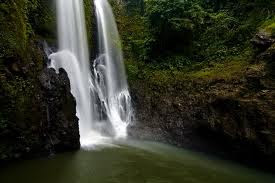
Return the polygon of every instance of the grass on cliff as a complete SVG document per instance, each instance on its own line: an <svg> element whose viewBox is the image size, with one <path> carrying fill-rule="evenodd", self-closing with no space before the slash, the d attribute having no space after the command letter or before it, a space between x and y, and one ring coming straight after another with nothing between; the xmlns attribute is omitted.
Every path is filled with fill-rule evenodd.
<svg viewBox="0 0 275 183"><path fill-rule="evenodd" d="M262 24L261 29L268 33L269 34L273 37L275 37L275 15L274 17L266 21Z"/></svg>
<svg viewBox="0 0 275 183"><path fill-rule="evenodd" d="M198 71L194 71L188 72L186 74L187 77L197 79L204 79L208 80L221 79L228 80L236 78L242 75L243 72L248 65L248 62L244 61L236 61L234 60L229 62L223 63L214 63L214 64L210 66L205 68Z"/></svg>
<svg viewBox="0 0 275 183"><path fill-rule="evenodd" d="M175 85L185 81L197 81L206 82L216 80L221 80L228 81L236 79L240 79L243 75L248 66L252 65L246 60L232 60L221 63L215 63L217 62L209 63L203 63L197 64L192 67L187 67L181 70L159 69L155 69L147 64L130 61L126 62L126 66L128 75L128 79L130 84L134 84L138 81L145 81L149 84L162 86Z"/></svg>

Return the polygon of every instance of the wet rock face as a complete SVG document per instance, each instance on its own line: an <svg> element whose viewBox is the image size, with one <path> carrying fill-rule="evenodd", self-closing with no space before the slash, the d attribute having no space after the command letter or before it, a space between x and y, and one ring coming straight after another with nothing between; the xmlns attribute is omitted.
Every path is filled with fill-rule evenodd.
<svg viewBox="0 0 275 183"><path fill-rule="evenodd" d="M79 143L78 120L76 116L74 97L70 94L69 81L65 73L61 71L60 74L46 68L47 59L43 49L43 42L45 40L52 45L56 45L55 18L54 9L50 6L56 1L48 0L39 1L35 0L30 3L26 0L10 0L8 1L1 1L1 9L6 9L1 12L0 20L1 24L0 33L0 115L0 161L21 158L31 158L38 155L46 155L62 151L77 149L79 148Z"/></svg>
<svg viewBox="0 0 275 183"><path fill-rule="evenodd" d="M258 33L257 33L251 41L251 42L256 50L257 50L257 53L260 53L266 50L274 43L275 43L275 39L271 37L268 33L264 32L260 32Z"/></svg>
<svg viewBox="0 0 275 183"><path fill-rule="evenodd" d="M270 115L269 116L268 111L263 110L258 106L263 104L259 103L250 101L225 98L218 98L209 105L210 112L209 115L210 126L211 130L218 132L220 134L224 134L228 139L232 140L231 144L232 148L232 152L244 156L249 152L256 155L266 155L268 158L272 153L272 133L274 133L270 127L273 122Z"/></svg>
<svg viewBox="0 0 275 183"><path fill-rule="evenodd" d="M32 158L36 156L47 155L59 152L75 150L79 149L80 145L79 136L78 118L76 116L76 103L74 98L70 92L70 83L67 75L65 71L61 69L58 74L52 69L48 69L45 64L42 69L38 69L38 60L33 60L33 63L30 67L20 66L18 72L8 72L8 70L1 73L2 79L0 86L1 100L0 105L1 109L0 114L0 161L4 161L22 158ZM44 57L44 63L46 63L47 59ZM35 53L39 55L40 51Z"/></svg>
<svg viewBox="0 0 275 183"><path fill-rule="evenodd" d="M44 137L48 137L46 146L50 148L55 151L63 151L71 149L76 149L80 148L79 139L78 120L76 116L76 104L74 99L70 92L70 83L66 73L62 68L57 75L53 69L44 69L39 77L40 82L42 91L41 106L43 109L44 118L43 123L43 130L45 130Z"/></svg>
<svg viewBox="0 0 275 183"><path fill-rule="evenodd" d="M274 70L275 68L275 38L270 33L263 31L259 31L261 32L257 33L251 41L251 42L253 45L255 52L255 56L258 61L263 61L265 62L266 70L267 74L272 77L275 78Z"/></svg>
<svg viewBox="0 0 275 183"><path fill-rule="evenodd" d="M258 56L258 60L262 60L265 61L266 65L266 70L268 75L274 78L275 78L275 72L274 74L275 66L275 43L273 43L267 50L263 52Z"/></svg>

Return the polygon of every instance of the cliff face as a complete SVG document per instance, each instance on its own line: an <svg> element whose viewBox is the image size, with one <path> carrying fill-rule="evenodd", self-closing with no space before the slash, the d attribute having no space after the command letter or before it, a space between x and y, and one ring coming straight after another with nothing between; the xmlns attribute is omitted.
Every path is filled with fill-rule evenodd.
<svg viewBox="0 0 275 183"><path fill-rule="evenodd" d="M275 159L275 138L274 134L275 116L274 65L275 61L274 52L274 11L269 13L268 9L273 7L273 3L252 2L248 4L243 1L228 1L224 7L215 8L216 2L209 2L195 1L189 5L189 1L144 1L144 4L138 5L135 1L127 0L121 5L113 4L124 50L129 83L135 108L136 122L129 127L129 132L132 137L143 139L156 140L202 151L256 164L260 163L272 166ZM177 28L173 29L173 24L169 24L175 20L187 20L186 24L182 21L174 22Z"/></svg>
<svg viewBox="0 0 275 183"><path fill-rule="evenodd" d="M45 154L45 155L61 151L79 149L79 139L78 120L76 116L75 105L74 97L70 94L70 87L68 78L64 70L57 74L52 70L46 68L47 59L40 43L45 40L49 43L54 45L56 41L55 32L55 18L51 0L34 0L30 1L24 0L10 0L8 1L1 1L0 8L0 20L1 24L0 31L0 106L0 161Z"/></svg>
<svg viewBox="0 0 275 183"><path fill-rule="evenodd" d="M46 155L59 152L78 149L80 146L79 141L78 120L76 116L75 106L76 104L74 99L70 92L70 85L66 72L62 71L57 75L54 70L46 68L37 73L37 77L32 80L18 76L11 75L7 82L14 82L12 77L14 77L21 82L27 83L19 92L11 96L7 91L2 91L1 94L1 115L0 142L1 146L0 151L0 160L6 160L31 157L39 155ZM27 73L22 77L28 77ZM28 87L32 88L28 91Z"/></svg>
<svg viewBox="0 0 275 183"><path fill-rule="evenodd" d="M136 110L136 121L129 129L131 136L143 139L156 140L210 153L228 157L254 164L260 164L271 167L275 160L275 82L272 70L274 62L274 51L270 46L257 56L255 63L248 63L232 73L230 77L226 76L227 72L217 74L215 77L208 76L187 78L186 75L182 76L172 72L168 74L168 85L166 79L162 79L158 82L154 82L154 77L159 78L158 74L149 77L149 79L130 80L131 89ZM223 67L229 67L229 70L234 70L234 67L224 65Z"/></svg>

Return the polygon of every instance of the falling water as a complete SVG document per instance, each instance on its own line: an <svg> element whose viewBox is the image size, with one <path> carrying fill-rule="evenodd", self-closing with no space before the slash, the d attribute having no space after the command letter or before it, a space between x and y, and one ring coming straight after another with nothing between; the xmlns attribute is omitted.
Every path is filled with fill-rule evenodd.
<svg viewBox="0 0 275 183"><path fill-rule="evenodd" d="M105 106L107 116L113 128L115 137L127 137L127 126L131 121L132 115L131 100L128 88L123 60L122 52L121 48L120 39L112 10L107 0L94 0L96 11L98 34L98 57L94 63L94 70L95 82L96 90L99 91L101 101Z"/></svg>
<svg viewBox="0 0 275 183"><path fill-rule="evenodd" d="M58 35L59 51L48 56L51 61L49 67L53 68L58 72L60 68L66 69L71 85L71 92L76 100L76 114L79 119L80 139L82 147L84 147L99 143L103 143L106 139L117 138L127 137L127 127L131 120L132 112L131 105L131 101L129 93L125 74L121 49L119 46L119 36L110 6L105 0L95 0L97 12L99 47L99 57L93 63L90 68L87 39L87 35L85 25L83 2L82 0L57 0L58 30Z"/></svg>

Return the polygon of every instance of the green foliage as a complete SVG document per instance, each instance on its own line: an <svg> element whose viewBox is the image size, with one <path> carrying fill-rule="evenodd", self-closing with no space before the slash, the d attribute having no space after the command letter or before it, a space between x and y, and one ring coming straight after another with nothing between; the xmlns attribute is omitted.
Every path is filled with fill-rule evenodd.
<svg viewBox="0 0 275 183"><path fill-rule="evenodd" d="M233 60L222 63L213 62L211 63L201 63L193 64L188 67L184 67L180 70L173 68L163 68L157 67L153 64L146 64L141 62L137 62L131 61L126 63L127 69L128 78L130 86L132 86L140 82L147 86L146 88L156 87L159 88L166 88L170 86L175 87L179 86L183 82L192 80L197 81L205 81L207 82L217 80L221 80L228 81L238 79L243 76L249 64L246 60Z"/></svg>
<svg viewBox="0 0 275 183"><path fill-rule="evenodd" d="M194 0L188 1L174 0L170 1L164 0L145 0L145 14L144 18L147 23L147 29L149 33L145 41L147 57L149 61L156 60L160 61L175 54L189 57L193 62L209 60L225 60L229 57L239 55L244 50L251 49L250 40L257 31L262 23L274 15L274 2L267 0L262 1L258 0L251 1L241 0L235 0L231 1L223 0L212 1Z"/></svg>
<svg viewBox="0 0 275 183"><path fill-rule="evenodd" d="M240 45L246 43L244 42L250 38L246 37L250 35L249 31L250 27L246 25L241 25L240 21L236 17L230 16L228 12L222 11L221 12L209 14L208 24L195 41L196 45L195 50L196 48L196 55L199 56L199 59L207 60L211 61L216 60L225 60L228 56L232 56L237 55Z"/></svg>
<svg viewBox="0 0 275 183"><path fill-rule="evenodd" d="M159 56L159 52L170 54L169 52L177 53L181 53L185 55L190 55L192 52L192 45L194 37L197 31L201 29L207 14L199 5L198 2L191 0L192 1L170 0L149 0L145 1L146 9L145 17L148 22L150 31L151 31L153 39L148 43L151 48L151 55L148 56L152 59Z"/></svg>
<svg viewBox="0 0 275 183"><path fill-rule="evenodd" d="M123 0L125 1L126 11L127 9L127 14L134 15L138 13L142 14L144 13L145 3L144 5L144 0Z"/></svg>
<svg viewBox="0 0 275 183"><path fill-rule="evenodd" d="M220 78L230 78L234 76L239 76L248 63L253 57L253 49L250 41L258 30L264 29L267 32L274 34L274 5L274 1L270 0L215 0L211 1L199 0L145 0L143 4L136 0L125 0L126 3L113 3L113 6L122 40L125 56L127 61L126 64L130 82L137 79L152 80L155 82L170 82L174 79L179 81L180 77L187 78ZM140 11L143 7L144 11Z"/></svg>
<svg viewBox="0 0 275 183"><path fill-rule="evenodd" d="M45 26L53 16L47 13L51 12L44 8L49 7L48 0L10 0L5 2L1 1L0 8L0 76L0 105L1 109L0 116L0 133L6 130L11 124L22 123L29 123L33 119L31 112L30 112L33 106L33 101L34 95L37 90L37 75L41 70L43 65L41 52L34 43L37 38L44 39L52 38L53 33L46 33L46 28L50 30L51 26Z"/></svg>
<svg viewBox="0 0 275 183"><path fill-rule="evenodd" d="M93 27L95 28L96 24L95 26L95 20L93 23L92 18L94 16L93 7L92 1L90 0L85 0L83 1L84 3L85 19L87 32L87 36L88 42L90 47L93 48L95 40L94 42L93 38L94 40L94 35L92 33Z"/></svg>
<svg viewBox="0 0 275 183"><path fill-rule="evenodd" d="M9 1L1 2L0 7L0 21L1 25L0 30L0 58L12 58L17 60L20 59L28 59L26 55L28 48L29 44L29 40L35 36L42 37L47 40L49 39L53 39L55 34L55 20L53 11L51 7L51 0L11 0Z"/></svg>
<svg viewBox="0 0 275 183"><path fill-rule="evenodd" d="M266 27L266 31L270 32L270 33L274 38L275 36L275 22Z"/></svg>
<svg viewBox="0 0 275 183"><path fill-rule="evenodd" d="M117 23L119 31L122 41L122 46L124 53L125 58L128 60L134 59L135 60L142 60L142 61L147 59L148 53L150 50L149 43L154 40L153 39L152 37L146 21L144 17L140 15L140 11L135 11L132 6L131 8L131 13L129 13L128 8L129 2L131 6L131 1L127 1L126 4L122 4L117 1L111 1L111 2ZM134 7L138 9L140 8L138 7ZM136 4L135 0L133 3Z"/></svg>
<svg viewBox="0 0 275 183"><path fill-rule="evenodd" d="M31 33L36 35L50 43L53 43L56 38L55 34L56 30L56 25L55 10L54 1L52 0L30 0L32 1L28 1L27 19L28 21L27 22L29 25Z"/></svg>
<svg viewBox="0 0 275 183"><path fill-rule="evenodd" d="M26 17L25 8L26 10L26 3L24 0L20 0L16 1L12 0L5 3L1 3L0 6L0 20L1 24L0 31L0 58L6 57L10 57L14 56L18 57L18 55L23 55L25 50L28 36L27 31L27 25L25 21Z"/></svg>

